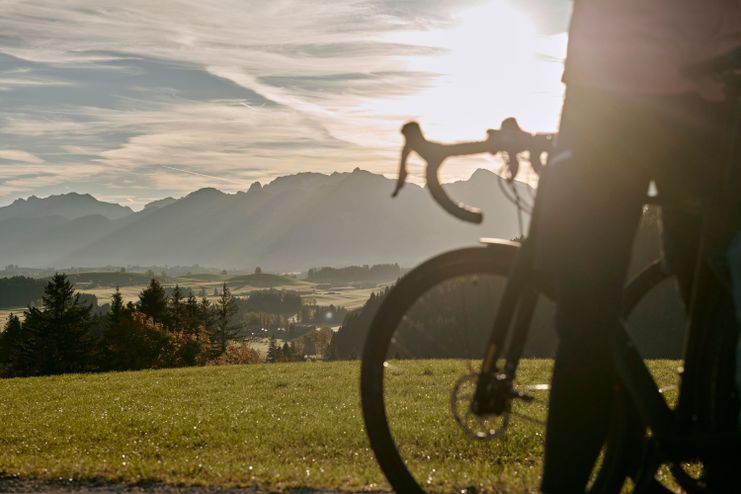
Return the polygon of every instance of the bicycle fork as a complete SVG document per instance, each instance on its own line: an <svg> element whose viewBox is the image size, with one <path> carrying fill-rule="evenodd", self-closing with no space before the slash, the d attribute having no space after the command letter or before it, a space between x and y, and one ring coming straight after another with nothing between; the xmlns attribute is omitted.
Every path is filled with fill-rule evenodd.
<svg viewBox="0 0 741 494"><path fill-rule="evenodd" d="M510 411L512 399L517 398L527 399L527 396L514 390L513 383L518 364L525 345L538 298L538 293L534 288L527 285L532 273L532 256L531 240L525 240L518 252L508 281L506 285L497 310L486 352L478 378L476 389L471 404L471 411L477 415L499 415ZM506 345L507 349L504 366L500 369L497 365Z"/></svg>
<svg viewBox="0 0 741 494"><path fill-rule="evenodd" d="M492 414L499 415L510 411L513 398L530 399L527 396L514 390L513 385L515 375L528 335L538 298L535 282L534 264L537 226L542 200L539 193L534 203L527 237L523 240L515 258L513 266L498 307L473 398L471 404L471 412L479 416ZM504 366L500 370L497 365L508 343ZM541 175L540 186L541 190L547 179L547 172Z"/></svg>

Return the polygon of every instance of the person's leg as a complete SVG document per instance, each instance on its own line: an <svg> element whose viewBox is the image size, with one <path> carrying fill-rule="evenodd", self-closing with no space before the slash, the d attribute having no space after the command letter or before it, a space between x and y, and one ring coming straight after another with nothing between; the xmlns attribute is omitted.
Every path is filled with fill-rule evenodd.
<svg viewBox="0 0 741 494"><path fill-rule="evenodd" d="M727 158L728 141L726 133L730 115L726 106L702 101L699 97L685 96L677 99L672 125L678 138L676 157L671 162L661 163L656 171L659 194L670 204L662 210L662 225L665 257L671 271L677 275L683 299L691 313L691 331L685 343L685 366L678 408L679 427L688 432L725 432L736 429L738 409L738 395L734 381L735 351L738 329L730 286L731 273L728 268L728 246L735 230L732 209L723 212L722 190L728 185L719 178L724 176L723 168ZM738 459L729 457L705 462L704 479L717 492L739 492ZM701 265L697 262L701 235L704 235ZM688 209L687 204L701 207Z"/></svg>
<svg viewBox="0 0 741 494"><path fill-rule="evenodd" d="M636 166L630 151L625 152L629 139L613 104L605 104L591 99L587 102L571 103L568 118L564 118L559 145L559 163L550 163L541 193L549 211L539 221L538 249L552 250L540 267L551 272L555 279L557 311L555 320L559 343L553 372L546 437L542 490L546 493L583 493L604 440L612 396L613 375L611 354L606 333L619 318L623 286L635 231L639 221L648 181L647 176Z"/></svg>
<svg viewBox="0 0 741 494"><path fill-rule="evenodd" d="M611 246L597 251L597 256L575 246L573 253L581 256L585 262L577 269L572 270L565 266L555 272L557 312L556 321L559 343L553 372L547 429L543 484L543 492L583 492L605 437L613 391L614 376L607 332L618 321L622 290L630 249L631 240L640 216L640 206L618 211L599 228L590 228L583 231L584 235L598 235L613 242ZM594 244L586 239L585 244Z"/></svg>
<svg viewBox="0 0 741 494"><path fill-rule="evenodd" d="M728 251L728 258L732 279L732 287L736 316L738 325L741 326L741 231L734 236ZM741 338L737 340L736 355L736 371L735 375L737 391L737 395L741 395ZM737 428L741 432L741 410L739 410L737 421Z"/></svg>

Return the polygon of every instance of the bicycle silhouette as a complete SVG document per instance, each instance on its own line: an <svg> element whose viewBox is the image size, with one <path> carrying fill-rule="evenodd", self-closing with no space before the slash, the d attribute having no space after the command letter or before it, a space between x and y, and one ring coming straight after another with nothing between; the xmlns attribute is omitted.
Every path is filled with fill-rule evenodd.
<svg viewBox="0 0 741 494"><path fill-rule="evenodd" d="M529 233L522 242L498 239L482 239L483 245L446 252L419 265L400 279L385 297L370 328L362 357L361 392L363 415L368 436L378 462L391 485L398 493L423 493L435 474L408 424L395 429L392 418L396 415L407 421L411 405L422 409L418 431L440 431L440 448L464 457L476 447L474 440L453 448L453 442L463 437L471 440L504 439L508 428L521 427L517 422L542 423L548 385L517 374L533 323L544 320L540 312L554 293L548 279L534 268L534 253L540 204L536 196ZM609 336L618 383L614 387L614 401L607 438L590 480L589 493L620 493L630 477L635 492L652 492L670 475L685 492L711 493L704 481L703 473L712 462L741 458L741 435L727 427L728 414L735 413L735 387L717 383L733 378L736 334L725 326L709 331L694 311L695 302L689 307L687 347L678 390L661 390L624 327ZM411 121L401 129L405 138L395 196L406 182L406 159L413 151L426 162L426 183L435 201L449 213L466 222L481 223L482 212L452 200L439 183L438 172L444 161L451 156L504 152L507 169L506 182L511 183L519 168L518 154L527 152L535 173L543 171L542 155L552 149L553 135L532 135L521 130L514 119L507 119L499 130L488 130L486 140L451 144L428 141L417 123ZM741 48L731 53L688 69L692 73L712 74L724 80L728 101L735 109L733 143L741 142ZM625 285L621 314L626 321L643 298L669 276L661 259L654 260ZM416 393L416 382L426 373L450 386L449 407L443 414L439 398ZM727 163L728 181L738 184L741 152L736 145ZM706 253L698 255L698 272L704 277L717 276ZM419 369L425 359L443 359L444 374L438 378L431 369ZM458 493L490 488L475 479L462 479ZM699 280L694 300L703 300L703 283ZM647 197L646 202L661 205L662 197ZM497 449L490 449L488 459L495 464ZM513 197L521 210L517 189L511 184ZM401 386L405 396L394 395L393 386ZM509 443L500 453L508 456Z"/></svg>

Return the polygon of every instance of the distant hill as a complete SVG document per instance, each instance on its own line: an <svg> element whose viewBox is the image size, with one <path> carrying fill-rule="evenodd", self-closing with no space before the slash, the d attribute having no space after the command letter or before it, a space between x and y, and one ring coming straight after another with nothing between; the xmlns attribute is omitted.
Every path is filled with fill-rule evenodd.
<svg viewBox="0 0 741 494"><path fill-rule="evenodd" d="M227 278L223 275L216 274L210 273L197 273L193 274L188 274L177 277L182 280L186 280L206 282L211 282L224 280Z"/></svg>
<svg viewBox="0 0 741 494"><path fill-rule="evenodd" d="M181 198L157 201L141 211L133 213L127 208L100 202L91 197L71 194L16 202L1 211L33 203L33 214L0 217L0 263L27 266L176 265L204 265L251 270L258 266L270 271L298 271L317 266L339 266L396 263L407 267L443 250L474 243L482 236L516 237L518 232L515 208L499 190L497 175L480 169L470 179L445 185L453 198L482 208L485 214L484 225L465 224L449 216L436 205L424 188L409 183L396 200L389 198L394 182L380 175L357 169L350 173L303 173L279 178L262 187L254 185L246 192L227 194L215 189L201 189ZM59 197L89 206L59 208ZM528 196L528 186L519 183L520 194Z"/></svg>
<svg viewBox="0 0 741 494"><path fill-rule="evenodd" d="M384 264L386 265L360 266L351 266L339 268L327 267L309 269L307 279L310 281L318 283L344 283L364 281L370 282L394 281L401 276L402 270L398 264Z"/></svg>

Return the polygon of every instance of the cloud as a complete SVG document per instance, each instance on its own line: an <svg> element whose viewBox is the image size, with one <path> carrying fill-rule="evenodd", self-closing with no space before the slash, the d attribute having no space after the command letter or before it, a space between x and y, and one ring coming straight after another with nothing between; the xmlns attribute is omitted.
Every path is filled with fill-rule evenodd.
<svg viewBox="0 0 741 494"><path fill-rule="evenodd" d="M0 149L0 160L5 160L13 162L20 162L31 163L36 164L45 162L42 159L28 152L22 150L4 149L6 150Z"/></svg>
<svg viewBox="0 0 741 494"><path fill-rule="evenodd" d="M0 202L10 202L11 195L72 188L106 197L121 197L140 205L154 197L183 194L202 185L237 190L255 180L267 181L279 175L308 170L324 171L349 170L357 166L389 174L396 167L399 125L406 119L422 117L433 131L455 126L461 132L480 127L483 118L499 118L497 102L479 109L479 117L471 116L473 96L457 100L439 87L451 87L451 60L461 61L468 55L451 43L467 9L504 4L505 0L335 0L318 3L299 0L167 0L159 1L67 0L39 0L32 2L5 2L0 20L0 88L4 100L0 120L0 139L8 149L40 166L38 180L6 180L0 190ZM532 82L523 94L509 99L541 106L558 97L557 90L544 97L529 98L542 87ZM456 118L441 117L431 106L446 107L458 104ZM534 18L555 8L528 1ZM491 54L490 66L496 66L499 47L491 45L480 50ZM553 78L553 71L541 70L540 77ZM470 120L470 128L458 124L462 116ZM549 23L549 32L558 32L558 22ZM490 30L501 28L493 18Z"/></svg>
<svg viewBox="0 0 741 494"><path fill-rule="evenodd" d="M22 164L0 165L0 197L6 196L9 203L13 196L17 198L20 193L31 191L40 192L36 195L47 195L51 193L70 192L70 184L84 186L90 178L105 172L99 165L81 164L55 165L22 163ZM78 191L86 192L90 189L89 185Z"/></svg>

